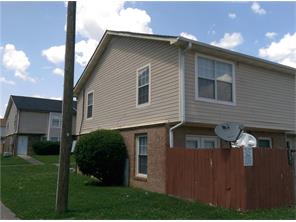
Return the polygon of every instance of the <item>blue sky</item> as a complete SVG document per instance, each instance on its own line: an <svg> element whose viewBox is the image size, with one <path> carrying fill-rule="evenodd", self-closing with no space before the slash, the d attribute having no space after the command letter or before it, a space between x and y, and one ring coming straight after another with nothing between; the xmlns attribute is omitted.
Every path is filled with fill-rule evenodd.
<svg viewBox="0 0 296 222"><path fill-rule="evenodd" d="M169 35L183 35L207 43L255 56L296 67L296 2L164 2L84 1L77 4L77 21L75 83L79 77L105 29L113 29ZM65 31L66 9L64 2L0 2L1 10L1 31L0 54L1 64L0 77L1 91L0 116L4 115L6 105L11 94L51 98L61 98L63 82L63 46L65 42Z"/></svg>

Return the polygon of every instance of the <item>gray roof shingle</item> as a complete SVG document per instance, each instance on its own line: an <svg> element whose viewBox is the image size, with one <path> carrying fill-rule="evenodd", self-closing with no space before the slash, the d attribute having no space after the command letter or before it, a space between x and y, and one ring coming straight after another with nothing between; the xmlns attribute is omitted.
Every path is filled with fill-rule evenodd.
<svg viewBox="0 0 296 222"><path fill-rule="evenodd" d="M33 111L42 112L62 112L62 102L61 100L57 100L41 98L29 97L23 96L19 96L11 95L11 97L16 106L19 110ZM77 101L73 101L73 111L76 112Z"/></svg>

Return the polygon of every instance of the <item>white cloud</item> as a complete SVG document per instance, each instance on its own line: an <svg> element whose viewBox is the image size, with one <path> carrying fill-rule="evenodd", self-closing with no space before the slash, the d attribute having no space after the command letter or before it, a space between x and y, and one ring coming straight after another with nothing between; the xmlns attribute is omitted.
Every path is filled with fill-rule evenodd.
<svg viewBox="0 0 296 222"><path fill-rule="evenodd" d="M228 17L232 19L235 19L237 17L235 13L228 13Z"/></svg>
<svg viewBox="0 0 296 222"><path fill-rule="evenodd" d="M54 97L42 96L38 94L35 94L30 97L33 97L38 98L49 99L58 100L62 100L62 98L60 97Z"/></svg>
<svg viewBox="0 0 296 222"><path fill-rule="evenodd" d="M266 10L261 7L259 3L255 2L253 2L251 6L252 11L257 14L262 15L266 14Z"/></svg>
<svg viewBox="0 0 296 222"><path fill-rule="evenodd" d="M207 31L208 36L210 34L215 35L216 33L215 29L216 25L217 24L213 24L210 28L208 32Z"/></svg>
<svg viewBox="0 0 296 222"><path fill-rule="evenodd" d="M239 33L233 32L235 33L225 33L223 38L221 39L217 42L215 41L210 43L212 44L212 45L228 49L233 49L237 46L243 43L244 40L242 35Z"/></svg>
<svg viewBox="0 0 296 222"><path fill-rule="evenodd" d="M274 32L267 32L265 35L267 38L272 39L278 34Z"/></svg>
<svg viewBox="0 0 296 222"><path fill-rule="evenodd" d="M8 80L4 77L0 76L0 83L2 83L10 85L15 85L15 82L11 80Z"/></svg>
<svg viewBox="0 0 296 222"><path fill-rule="evenodd" d="M75 46L75 61L83 67L87 64L95 49L98 44L98 41L91 39L87 39L89 40L82 40L76 43ZM56 65L57 65L64 62L65 54L65 45L62 45L58 46L54 46L49 48L42 51L42 53L47 59L47 60ZM53 70L54 74L60 74L61 76L60 68L57 68Z"/></svg>
<svg viewBox="0 0 296 222"><path fill-rule="evenodd" d="M95 49L98 44L98 41L92 39L88 39L87 41L83 40L77 43L76 42L75 49L75 56L76 62L82 66L82 67L86 66L93 53Z"/></svg>
<svg viewBox="0 0 296 222"><path fill-rule="evenodd" d="M57 46L53 46L49 48L42 51L42 55L46 57L48 61L53 62L51 63L57 64L62 63L64 61L65 51L65 45L61 45Z"/></svg>
<svg viewBox="0 0 296 222"><path fill-rule="evenodd" d="M268 47L259 49L259 56L282 64L296 68L296 32L293 34L287 33L277 42L272 42Z"/></svg>
<svg viewBox="0 0 296 222"><path fill-rule="evenodd" d="M77 1L76 24L76 30L79 35L84 38L84 39L76 43L75 48L75 61L83 67L87 64L95 49L99 41L106 29L137 32L146 33L152 33L152 29L150 26L151 19L145 10L134 8L125 8L125 1L121 0L107 1L86 1ZM56 65L64 62L65 45L60 45L58 46L53 46L42 51L42 55L46 57L48 61Z"/></svg>
<svg viewBox="0 0 296 222"><path fill-rule="evenodd" d="M60 97L49 97L50 99L57 100L62 100L62 98Z"/></svg>
<svg viewBox="0 0 296 222"><path fill-rule="evenodd" d="M55 68L53 71L54 74L57 75L64 76L64 70L60 68Z"/></svg>
<svg viewBox="0 0 296 222"><path fill-rule="evenodd" d="M125 8L125 1L120 0L106 1L91 1L88 0L84 1L77 1L77 10L76 29L79 34L83 37L97 40L101 38L102 35L106 29L125 31L129 31L147 33L152 33L152 29L149 25L151 19L145 10L134 8Z"/></svg>
<svg viewBox="0 0 296 222"><path fill-rule="evenodd" d="M30 63L29 59L26 55L25 52L21 50L17 50L13 44L6 44L2 50L0 51L3 51L2 63L3 65L7 70L14 71L14 75L19 78L26 81L36 82L36 80L29 76L27 72L28 67L29 69Z"/></svg>
<svg viewBox="0 0 296 222"><path fill-rule="evenodd" d="M180 35L180 36L190 39L197 41L197 37L191 34L185 32L181 32Z"/></svg>

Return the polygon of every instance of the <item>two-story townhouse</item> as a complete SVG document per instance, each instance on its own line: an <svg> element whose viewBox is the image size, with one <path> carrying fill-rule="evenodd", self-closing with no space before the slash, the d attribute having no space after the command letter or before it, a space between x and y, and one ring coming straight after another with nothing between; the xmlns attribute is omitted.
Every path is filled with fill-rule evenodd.
<svg viewBox="0 0 296 222"><path fill-rule="evenodd" d="M126 32L106 31L75 87L74 92L77 98L76 135L82 135L98 129L118 129L124 138L128 151L130 167L130 185L139 187L158 192L165 192L166 169L165 164L167 147L178 147L198 149L203 148L228 147L229 145L215 136L214 129L216 125L226 121L243 123L247 130L257 138L259 147L282 148L287 147L287 141L295 141L296 124L295 115L295 69L290 67L257 58L177 36L152 35Z"/></svg>
<svg viewBox="0 0 296 222"><path fill-rule="evenodd" d="M11 95L7 107L4 118L6 121L6 134L4 148L5 151L15 154L22 154L24 155L32 153L32 144L38 141L42 140L59 141L60 139L62 119L62 101L58 100ZM75 130L76 102L74 102L73 113L73 135L75 135Z"/></svg>

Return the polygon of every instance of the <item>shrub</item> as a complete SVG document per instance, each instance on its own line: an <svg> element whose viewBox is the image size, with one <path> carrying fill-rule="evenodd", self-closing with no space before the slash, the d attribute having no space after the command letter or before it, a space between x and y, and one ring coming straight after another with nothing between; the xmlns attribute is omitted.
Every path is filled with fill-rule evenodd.
<svg viewBox="0 0 296 222"><path fill-rule="evenodd" d="M122 185L124 176L124 167L126 156L126 148L123 139L118 131L112 130L100 130L84 135L79 139L76 145L75 152L76 163L78 164L79 169L83 174L96 177L100 182L101 185Z"/></svg>
<svg viewBox="0 0 296 222"><path fill-rule="evenodd" d="M59 154L59 150L60 146L59 142L47 141L38 141L32 145L34 153L38 155L57 155Z"/></svg>

